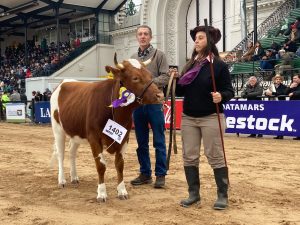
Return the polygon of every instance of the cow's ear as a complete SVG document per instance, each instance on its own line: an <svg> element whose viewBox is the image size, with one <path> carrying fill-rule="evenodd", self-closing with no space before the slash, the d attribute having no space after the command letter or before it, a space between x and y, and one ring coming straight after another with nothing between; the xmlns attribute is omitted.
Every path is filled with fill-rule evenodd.
<svg viewBox="0 0 300 225"><path fill-rule="evenodd" d="M110 66L105 66L105 68L108 73L111 72L112 72L112 73L114 77L114 79L120 79L120 70L116 68L114 68Z"/></svg>

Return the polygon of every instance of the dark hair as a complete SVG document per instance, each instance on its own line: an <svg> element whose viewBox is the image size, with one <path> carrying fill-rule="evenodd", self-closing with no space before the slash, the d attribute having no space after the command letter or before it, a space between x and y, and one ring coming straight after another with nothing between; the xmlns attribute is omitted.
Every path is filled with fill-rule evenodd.
<svg viewBox="0 0 300 225"><path fill-rule="evenodd" d="M220 40L221 36L220 30L210 26L208 30L211 36L210 47L212 49L210 49L215 58L219 58L219 54L218 50L216 46L216 43ZM209 49L207 45L201 52L197 53L195 49L193 51L191 58L186 64L183 69L181 75L185 74L187 71L191 69L195 62L195 58L197 55L204 56L206 56L205 57L209 55ZM190 34L194 41L195 41L195 37L197 33L198 32L203 31L201 32L205 32L205 26L199 26L190 31Z"/></svg>
<svg viewBox="0 0 300 225"><path fill-rule="evenodd" d="M185 74L187 71L191 69L195 62L195 58L198 54L201 55L208 56L209 53L208 48L207 46L202 52L198 53L197 53L195 49L193 51L191 59L190 59L184 67L182 71L181 75ZM211 51L213 54L215 58L219 58L219 53L217 48L214 44L212 45L211 46Z"/></svg>
<svg viewBox="0 0 300 225"><path fill-rule="evenodd" d="M141 25L137 27L137 29L136 34L140 28L147 28L149 31L150 36L152 37L152 29L147 25Z"/></svg>

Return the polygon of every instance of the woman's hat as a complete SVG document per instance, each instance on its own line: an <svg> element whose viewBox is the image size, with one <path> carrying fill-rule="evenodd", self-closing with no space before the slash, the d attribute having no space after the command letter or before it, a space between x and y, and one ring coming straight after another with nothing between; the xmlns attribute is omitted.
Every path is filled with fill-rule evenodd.
<svg viewBox="0 0 300 225"><path fill-rule="evenodd" d="M274 76L272 80L275 81L276 78L280 78L282 82L283 80L284 82L284 77L279 74L278 74Z"/></svg>
<svg viewBox="0 0 300 225"><path fill-rule="evenodd" d="M211 27L213 26L208 26L208 31L210 35L210 37L213 43L216 44L221 38L221 33L219 29L217 28ZM198 26L194 28L195 29L190 30L190 34L193 40L194 42L195 40L196 34L201 31L202 32L206 32L205 27L206 26Z"/></svg>

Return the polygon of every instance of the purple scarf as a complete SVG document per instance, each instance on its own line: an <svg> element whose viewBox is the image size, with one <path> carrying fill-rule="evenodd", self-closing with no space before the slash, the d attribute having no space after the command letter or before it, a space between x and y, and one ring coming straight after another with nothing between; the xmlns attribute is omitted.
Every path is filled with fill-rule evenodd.
<svg viewBox="0 0 300 225"><path fill-rule="evenodd" d="M189 70L183 75L179 78L178 84L182 85L182 86L190 84L197 76L202 67L208 62L207 58L198 63L192 68Z"/></svg>

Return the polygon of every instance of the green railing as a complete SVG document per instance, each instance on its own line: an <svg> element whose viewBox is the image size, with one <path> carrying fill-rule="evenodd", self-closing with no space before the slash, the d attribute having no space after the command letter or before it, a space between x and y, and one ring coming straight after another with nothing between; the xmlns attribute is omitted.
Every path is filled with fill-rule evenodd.
<svg viewBox="0 0 300 225"><path fill-rule="evenodd" d="M268 18L257 27L257 39L260 40L265 37L267 36L269 30L279 26L279 25L283 20L285 17L289 15L292 9L296 8L297 4L296 0L286 0L283 4L276 9ZM233 55L239 50L245 50L247 49L247 45L249 41L253 41L254 31L252 31L239 43L224 57L224 61L228 61L227 62L231 61Z"/></svg>
<svg viewBox="0 0 300 225"><path fill-rule="evenodd" d="M229 64L229 68L231 76L232 83L236 94L238 96L245 86L250 76L256 76L259 82L260 82L264 89L268 88L272 79L272 78L276 72L275 69L271 70L264 70L266 71L259 70L260 61L253 61L251 62L242 62L231 64ZM292 67L293 68L287 68L282 70L283 72L281 75L285 77L285 81L287 85L288 84L290 83L294 74L300 72L300 57L298 57L293 59L291 63ZM283 61L277 60L276 64L279 64Z"/></svg>

